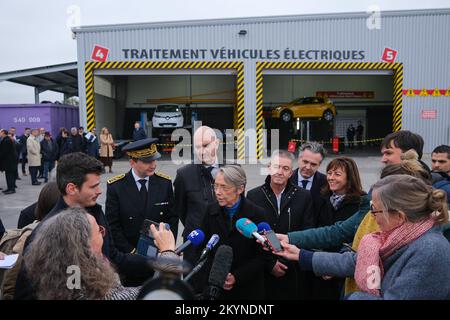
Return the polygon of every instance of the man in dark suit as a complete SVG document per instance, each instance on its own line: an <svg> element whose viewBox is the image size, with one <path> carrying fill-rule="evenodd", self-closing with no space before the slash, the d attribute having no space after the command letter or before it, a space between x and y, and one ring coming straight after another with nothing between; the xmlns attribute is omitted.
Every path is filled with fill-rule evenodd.
<svg viewBox="0 0 450 320"><path fill-rule="evenodd" d="M173 192L171 178L162 173L156 172L157 161L161 156L157 150L155 138L149 138L128 144L122 150L129 156L131 169L128 173L119 175L108 180L106 203L106 215L112 234L116 248L125 253L135 253L144 219L148 219L157 222L164 222L169 224L176 239L178 227L178 215L173 209Z"/></svg>
<svg viewBox="0 0 450 320"><path fill-rule="evenodd" d="M174 183L175 205L175 210L179 215L180 219L184 226L183 234L182 234L184 240L190 232L198 228L201 228L208 203L212 203L216 202L213 188L215 176L219 169L217 153L219 142L214 130L206 126L201 126L194 132L194 149L196 157L193 164L188 164L177 170L177 174ZM184 251L184 258L191 264L195 263L198 257L198 252L191 246Z"/></svg>
<svg viewBox="0 0 450 320"><path fill-rule="evenodd" d="M326 154L326 152L322 145L316 142L309 142L301 145L299 150L298 165L298 169L296 169L290 179L293 184L310 191L313 202L314 211L320 202L320 193L323 186L327 183L326 176L318 171L319 168Z"/></svg>
<svg viewBox="0 0 450 320"><path fill-rule="evenodd" d="M0 136L1 140L0 145L0 171L5 171L5 175L7 184L7 190L2 191L5 194L11 194L15 193L15 184L17 168L17 155L15 146L12 138L8 134L8 132L5 128L0 131Z"/></svg>
<svg viewBox="0 0 450 320"><path fill-rule="evenodd" d="M308 228L315 227L314 222L314 215L311 196L309 192L293 184L289 179L291 177L294 157L291 153L283 150L278 150L273 152L269 166L269 173L264 184L251 190L247 194L247 198L262 208L263 208L268 222L276 233L281 233L285 234L297 230L303 230ZM300 277L304 277L304 274L299 272L296 264L283 259L278 259L273 255L265 273L265 283L266 299L279 299L283 300L290 299L296 300L300 298L305 298L305 290L297 285L303 282L299 281Z"/></svg>
<svg viewBox="0 0 450 320"><path fill-rule="evenodd" d="M134 126L133 135L133 141L144 140L142 139L147 139L147 136L143 128L140 127L140 123L139 122L135 122Z"/></svg>

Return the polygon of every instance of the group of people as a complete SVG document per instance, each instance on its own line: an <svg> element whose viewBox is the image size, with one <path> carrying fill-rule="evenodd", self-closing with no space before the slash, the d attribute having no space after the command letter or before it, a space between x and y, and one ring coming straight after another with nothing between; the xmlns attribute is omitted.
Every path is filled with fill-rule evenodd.
<svg viewBox="0 0 450 320"><path fill-rule="evenodd" d="M363 145L363 139L364 127L361 120L358 120L356 129L351 122L348 127L346 132L347 140L349 148L353 148L355 144L355 135L356 137L356 143L359 149L362 149Z"/></svg>
<svg viewBox="0 0 450 320"><path fill-rule="evenodd" d="M314 142L302 144L297 160L298 168L294 170L295 156L283 149L272 152L265 183L247 191L247 174L241 166L234 164L220 165L217 152L220 142L212 128L203 126L197 129L193 138L195 155L199 161L179 168L172 187L171 178L157 170L159 155L155 139L141 139L122 148L129 158L130 171L107 180L105 213L96 200L101 193L100 180L103 164L82 152L75 152L61 158L57 170L57 197L41 196L35 205L35 212L40 208L39 223L25 241L23 259L13 292L15 299L37 298L50 299L135 299L140 286L155 273L147 257L138 253L144 219L159 223L159 229L151 226L155 245L161 254L176 258L175 245L179 220L184 225L183 238L187 242L193 231L202 230L206 240L217 234L220 239L216 247L227 245L232 248L233 256L230 269L223 283L220 299L450 299L450 274L447 270L450 262L450 230L448 212L450 161L450 146L439 146L432 152L432 170L421 160L424 141L419 135L403 130L387 135L381 146L383 169L378 182L367 192L363 190L357 165L352 158L336 157L329 162L323 174L319 169L326 155L323 146ZM264 222L275 232L283 248L280 252L271 251L265 245L243 235L236 225L242 217L256 224ZM75 264L90 275L77 291L62 284L68 279L51 276L55 273L64 274L67 267ZM189 282L194 293L201 296L208 284L208 277L214 261L213 255ZM200 258L202 247L188 246L183 252L183 259L195 267ZM22 219L22 224L32 223L37 215Z"/></svg>

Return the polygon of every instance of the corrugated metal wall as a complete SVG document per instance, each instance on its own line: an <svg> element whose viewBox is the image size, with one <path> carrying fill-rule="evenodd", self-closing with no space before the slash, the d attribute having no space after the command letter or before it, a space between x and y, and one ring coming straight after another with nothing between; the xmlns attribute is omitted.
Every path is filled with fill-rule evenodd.
<svg viewBox="0 0 450 320"><path fill-rule="evenodd" d="M450 46L448 32L450 28L450 10L431 10L421 12L381 13L381 28L372 30L367 28L367 14L328 15L324 16L264 18L208 21L204 22L157 24L125 26L82 28L77 30L79 68L83 68L84 62L90 60L92 49L96 43L110 49L109 61L125 60L122 49L126 48L147 49L276 49L282 51L286 49L297 50L365 50L365 59L347 61L379 62L385 46L399 51L396 61L404 63L404 77L403 88L432 89L436 87L443 89L450 87L450 75L449 58ZM412 130L423 135L426 141L425 151L429 152L435 145L444 143L449 144L450 97L403 97L403 128ZM255 77L255 60L245 60L245 113L246 129L256 127ZM438 109L438 120L421 120L420 113L423 107ZM81 102L84 103L84 77L80 69L79 73ZM239 30L247 30L247 35L243 36L238 35ZM209 54L205 60L213 60Z"/></svg>

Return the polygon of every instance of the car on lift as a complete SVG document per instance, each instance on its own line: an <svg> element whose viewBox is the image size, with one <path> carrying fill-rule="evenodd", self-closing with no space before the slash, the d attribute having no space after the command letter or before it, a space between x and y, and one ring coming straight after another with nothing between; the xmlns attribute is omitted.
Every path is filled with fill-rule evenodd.
<svg viewBox="0 0 450 320"><path fill-rule="evenodd" d="M321 97L301 97L303 98L298 98L286 104L279 105L279 106L272 110L272 118L280 118L284 122L291 122L293 119L298 118L302 119L309 118L314 118L323 119L327 121L332 121L337 113L335 105L328 99Z"/></svg>
<svg viewBox="0 0 450 320"><path fill-rule="evenodd" d="M181 109L181 106L177 104L161 104L156 106L152 119L152 124L153 128L179 128L183 127L184 119Z"/></svg>

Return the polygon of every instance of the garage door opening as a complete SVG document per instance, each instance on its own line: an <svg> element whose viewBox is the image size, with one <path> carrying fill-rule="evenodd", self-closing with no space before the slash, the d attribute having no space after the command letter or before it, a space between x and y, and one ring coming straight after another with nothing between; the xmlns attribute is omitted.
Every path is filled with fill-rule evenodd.
<svg viewBox="0 0 450 320"><path fill-rule="evenodd" d="M236 73L230 70L220 70L216 73L196 71L156 71L143 74L136 73L125 74L112 70L101 70L95 77L95 112L96 126L112 128L112 133L116 140L131 140L135 121L141 122L149 137L158 137L160 144L173 144L170 139L172 132L176 129L183 128L188 130L192 133L194 121L201 121L203 125L209 126L222 132L224 140L226 129L237 129L237 80ZM161 152L169 152L173 149L171 145L165 145L160 147Z"/></svg>
<svg viewBox="0 0 450 320"><path fill-rule="evenodd" d="M299 72L276 70L276 72L263 72L263 115L267 130L280 129L280 148L287 148L289 140L296 139L298 145L303 141L322 141L330 150L332 137L339 136L345 143L340 147L357 147L356 141L364 141L357 145L367 150L374 144L372 140L382 138L393 130L393 93L394 82L392 72L387 71L365 73L357 70L350 72L311 70ZM356 131L353 136L353 141L349 141L347 131L351 124L356 130L359 124L363 127L362 136L357 136Z"/></svg>

